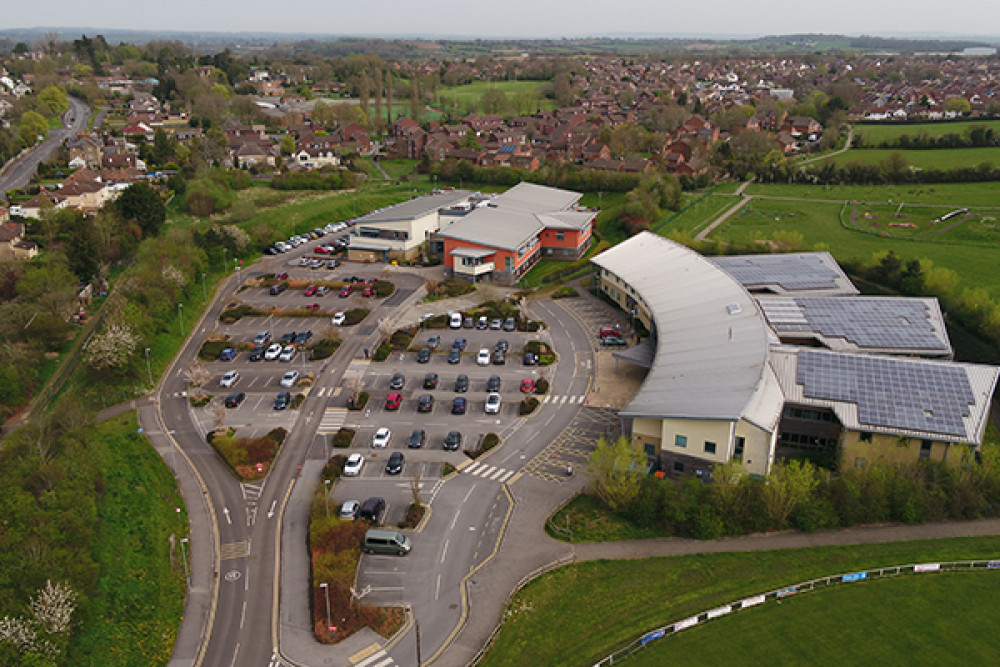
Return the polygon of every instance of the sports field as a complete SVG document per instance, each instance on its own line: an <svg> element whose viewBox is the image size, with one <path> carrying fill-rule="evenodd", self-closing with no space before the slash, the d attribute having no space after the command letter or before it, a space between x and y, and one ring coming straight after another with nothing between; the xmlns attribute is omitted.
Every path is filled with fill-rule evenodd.
<svg viewBox="0 0 1000 667"><path fill-rule="evenodd" d="M855 200L866 202L885 202L934 205L954 207L995 207L1000 209L1000 194L995 183L960 183L860 186L828 186L765 184L752 183L745 190L745 194L799 199L836 201Z"/></svg>
<svg viewBox="0 0 1000 667"><path fill-rule="evenodd" d="M915 124L858 124L854 126L855 136L863 136L867 144L878 145L883 144L888 141L893 141L902 135L917 136L939 137L949 134L955 134L965 137L972 126L984 126L992 128L996 132L1000 132L1000 121L992 120L990 121L934 122Z"/></svg>
<svg viewBox="0 0 1000 667"><path fill-rule="evenodd" d="M1000 617L996 601L1000 591L1000 571L972 572L909 576L845 585L787 598L701 625L652 643L622 664L631 666L757 664L780 665L822 664L831 665L896 665L995 664L1000 653L1000 633L996 630Z"/></svg>
<svg viewBox="0 0 1000 667"><path fill-rule="evenodd" d="M1000 165L1000 147L921 150L896 150L906 159L910 166L921 169L934 168L944 170L978 165L987 162ZM856 162L878 165L888 157L893 150L881 149L850 149L852 150L815 161L812 166L819 167L833 160L838 166Z"/></svg>

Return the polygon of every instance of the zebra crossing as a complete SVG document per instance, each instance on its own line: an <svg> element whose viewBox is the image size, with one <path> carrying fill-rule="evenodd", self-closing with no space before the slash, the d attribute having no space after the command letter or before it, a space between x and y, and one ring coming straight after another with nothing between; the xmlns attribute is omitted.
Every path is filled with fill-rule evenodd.
<svg viewBox="0 0 1000 667"><path fill-rule="evenodd" d="M388 667L396 664L393 658L389 657L385 650L383 650L376 645L367 650L362 651L349 658L354 667ZM371 648L378 648L371 653ZM356 663L355 659L360 657Z"/></svg>
<svg viewBox="0 0 1000 667"><path fill-rule="evenodd" d="M462 474L471 474L486 479L503 483L507 481L510 477L514 475L515 471L475 461L461 470Z"/></svg>
<svg viewBox="0 0 1000 667"><path fill-rule="evenodd" d="M243 483L241 486L241 490L243 497L247 504L252 506L256 504L262 494L264 483Z"/></svg>
<svg viewBox="0 0 1000 667"><path fill-rule="evenodd" d="M581 404L586 400L587 396L585 395L545 395L540 402L543 404L551 404L555 405L572 404Z"/></svg>
<svg viewBox="0 0 1000 667"><path fill-rule="evenodd" d="M327 408L324 413L317 431L318 434L333 433L337 433L344 424L346 420L348 412L346 408Z"/></svg>

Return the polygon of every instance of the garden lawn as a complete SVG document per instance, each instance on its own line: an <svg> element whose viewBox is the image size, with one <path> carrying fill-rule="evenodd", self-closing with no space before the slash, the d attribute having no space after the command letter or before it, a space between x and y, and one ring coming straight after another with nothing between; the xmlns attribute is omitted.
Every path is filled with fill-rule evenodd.
<svg viewBox="0 0 1000 667"><path fill-rule="evenodd" d="M965 137L971 127L979 125L991 127L995 132L1000 132L1000 121L964 121L962 122L937 122L914 124L858 124L854 126L855 136L863 136L867 143L877 145L883 144L888 141L892 141L903 135L914 137L921 135L932 137L940 137L950 133Z"/></svg>
<svg viewBox="0 0 1000 667"><path fill-rule="evenodd" d="M545 529L552 537L573 543L649 539L664 537L664 531L653 528L643 528L636 525L631 521L608 510L591 494L579 494L551 517L550 522L556 527L554 531L548 524Z"/></svg>
<svg viewBox="0 0 1000 667"><path fill-rule="evenodd" d="M734 553L722 553L616 561L606 560L579 563L563 567L537 578L514 596L505 614L506 621L480 666L523 665L526 654L534 665L589 665L636 639L641 633L734 600L821 576L891 565L933 561L996 558L1000 552L1000 537L985 537ZM848 637L860 642L868 628L859 621L854 626L821 632L841 641ZM984 614L992 613L993 604L977 608ZM751 660L740 660L735 664L759 664ZM706 659L700 664L725 664ZM883 612L893 607L879 605Z"/></svg>
<svg viewBox="0 0 1000 667"><path fill-rule="evenodd" d="M752 202L713 231L710 238L723 241L747 241L754 238L773 238L776 231L781 230L801 233L807 248L821 247L829 250L838 261L856 259L869 263L875 254L892 250L905 262L911 259L929 259L936 265L950 268L958 274L961 286L985 288L993 298L1000 298L1000 283L996 279L996 267L1000 265L1000 248L993 244L947 241L948 236L924 238L886 238L877 233L845 228L839 221L844 204L812 201L789 201L755 198ZM849 207L844 210L844 220L848 221ZM955 230L956 237L962 232L960 227Z"/></svg>
<svg viewBox="0 0 1000 667"><path fill-rule="evenodd" d="M105 490L98 500L99 521L92 546L100 569L96 593L75 621L81 629L72 637L65 663L69 665L165 665L169 662L183 613L185 579L180 540L188 535L187 515L171 472L145 438L137 433L138 425L134 411L94 427L100 437L92 439L100 444L101 480Z"/></svg>
<svg viewBox="0 0 1000 667"><path fill-rule="evenodd" d="M682 632L652 643L623 664L630 666L756 664L779 665L821 664L834 665L897 665L992 664L1000 653L1000 634L996 630L1000 617L995 601L1000 593L1000 575L995 571L982 571L909 576L843 585L783 599L779 604L769 603Z"/></svg>
<svg viewBox="0 0 1000 667"><path fill-rule="evenodd" d="M899 150L911 166L922 169L935 168L945 170L954 168L975 166L985 162L1000 163L1000 147L944 149L924 150ZM887 158L893 150L883 149L851 149L849 151L828 157L810 164L814 168L833 161L840 165L856 162L877 165Z"/></svg>

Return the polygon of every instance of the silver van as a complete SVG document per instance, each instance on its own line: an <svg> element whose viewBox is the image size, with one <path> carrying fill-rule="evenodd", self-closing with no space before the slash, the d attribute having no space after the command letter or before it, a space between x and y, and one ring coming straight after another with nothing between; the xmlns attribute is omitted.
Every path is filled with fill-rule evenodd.
<svg viewBox="0 0 1000 667"><path fill-rule="evenodd" d="M363 545L363 552L371 554L396 554L402 556L408 554L412 547L410 539L398 531L385 529L371 529L366 532Z"/></svg>

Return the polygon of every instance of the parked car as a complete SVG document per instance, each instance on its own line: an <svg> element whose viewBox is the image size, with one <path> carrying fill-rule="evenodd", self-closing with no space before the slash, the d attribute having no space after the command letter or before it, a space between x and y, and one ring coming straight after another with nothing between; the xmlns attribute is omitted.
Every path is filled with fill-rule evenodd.
<svg viewBox="0 0 1000 667"><path fill-rule="evenodd" d="M304 308L305 310L310 311L316 311L320 309L320 304L315 302L313 303L307 304Z"/></svg>
<svg viewBox="0 0 1000 667"><path fill-rule="evenodd" d="M501 350L507 352L509 348L509 342L505 339L499 339L493 348L496 350Z"/></svg>
<svg viewBox="0 0 1000 667"><path fill-rule="evenodd" d="M455 339L452 346L453 349L458 349L462 351L466 348L467 344L467 339L459 337Z"/></svg>
<svg viewBox="0 0 1000 667"><path fill-rule="evenodd" d="M418 363L428 363L430 359L431 353L430 348L425 347L418 351L417 360Z"/></svg>
<svg viewBox="0 0 1000 667"><path fill-rule="evenodd" d="M349 284L342 286L339 292L338 296L341 298L346 298L350 296L353 290L353 286Z"/></svg>
<svg viewBox="0 0 1000 667"><path fill-rule="evenodd" d="M308 285L305 289L303 295L307 297L315 296L317 289L317 285Z"/></svg>
<svg viewBox="0 0 1000 667"><path fill-rule="evenodd" d="M402 398L402 394L398 392L390 392L386 398L385 409L388 410L398 410L401 404Z"/></svg>
<svg viewBox="0 0 1000 667"><path fill-rule="evenodd" d="M514 317L508 317L504 322L503 326L503 330L508 332L512 332L516 330L516 321Z"/></svg>
<svg viewBox="0 0 1000 667"><path fill-rule="evenodd" d="M492 363L495 365L505 365L506 361L506 354L503 350L495 349L492 358Z"/></svg>
<svg viewBox="0 0 1000 667"><path fill-rule="evenodd" d="M282 351L283 345L275 343L268 347L264 355L264 359L268 361L277 360Z"/></svg>
<svg viewBox="0 0 1000 667"><path fill-rule="evenodd" d="M436 389L438 382L438 374L432 372L426 374L423 383L423 388L428 389Z"/></svg>
<svg viewBox="0 0 1000 667"><path fill-rule="evenodd" d="M485 366L490 364L491 357L489 349L483 348L478 353L476 361L477 365L481 365Z"/></svg>
<svg viewBox="0 0 1000 667"><path fill-rule="evenodd" d="M227 395L224 401L225 408L237 408L245 399L245 392L234 392Z"/></svg>
<svg viewBox="0 0 1000 667"><path fill-rule="evenodd" d="M462 324L463 328L470 329L474 327L474 318L471 316L466 316L463 320Z"/></svg>
<svg viewBox="0 0 1000 667"><path fill-rule="evenodd" d="M391 432L389 428L385 427L379 427L373 436L371 446L374 448L387 448L391 439Z"/></svg>
<svg viewBox="0 0 1000 667"><path fill-rule="evenodd" d="M625 338L620 336L608 336L601 339L601 344L605 346L627 346L628 344Z"/></svg>
<svg viewBox="0 0 1000 667"><path fill-rule="evenodd" d="M275 295L279 295L286 291L287 286L283 284L276 284L271 287L269 291L270 295L274 296Z"/></svg>
<svg viewBox="0 0 1000 667"><path fill-rule="evenodd" d="M290 402L291 398L290 392L285 391L278 393L273 403L273 410L283 410L287 408Z"/></svg>
<svg viewBox="0 0 1000 667"><path fill-rule="evenodd" d="M454 397L452 405L451 413L455 415L460 415L465 414L466 410L467 402L466 398L462 397Z"/></svg>
<svg viewBox="0 0 1000 667"><path fill-rule="evenodd" d="M400 390L404 387L405 381L405 375L400 372L396 372L392 377L389 384L389 388L395 390Z"/></svg>
<svg viewBox="0 0 1000 667"><path fill-rule="evenodd" d="M292 370L285 373L282 377L280 382L280 386L285 387L294 387L300 377L300 373L296 370Z"/></svg>
<svg viewBox="0 0 1000 667"><path fill-rule="evenodd" d="M499 393L490 393L487 398L484 406L486 414L498 414L501 406L501 398Z"/></svg>
<svg viewBox="0 0 1000 667"><path fill-rule="evenodd" d="M432 411L434 403L434 397L430 394L422 394L419 398L417 411L420 413L428 413Z"/></svg>
<svg viewBox="0 0 1000 667"><path fill-rule="evenodd" d="M262 360L267 349L264 344L254 346L248 356L249 361L253 362Z"/></svg>
<svg viewBox="0 0 1000 667"><path fill-rule="evenodd" d="M374 297L377 293L373 287L365 287L362 291L362 296L368 298Z"/></svg>
<svg viewBox="0 0 1000 667"><path fill-rule="evenodd" d="M452 348L449 352L447 360L449 364L456 364L460 363L461 354L461 350L458 348Z"/></svg>
<svg viewBox="0 0 1000 667"><path fill-rule="evenodd" d="M219 356L219 361L230 361L236 358L238 351L234 348L226 348L222 350Z"/></svg>
<svg viewBox="0 0 1000 667"><path fill-rule="evenodd" d="M297 335L297 331L290 331L284 333L279 340L280 345L287 345L293 343Z"/></svg>
<svg viewBox="0 0 1000 667"><path fill-rule="evenodd" d="M459 393L463 393L468 391L469 385L469 380L468 376L464 374L460 374L456 379L454 387L454 391Z"/></svg>
<svg viewBox="0 0 1000 667"><path fill-rule="evenodd" d="M348 500L343 503L339 512L339 518L343 520L357 520L361 503L357 500Z"/></svg>
<svg viewBox="0 0 1000 667"><path fill-rule="evenodd" d="M274 279L277 280L286 280L289 278L289 274L286 272L282 272L274 274Z"/></svg>
<svg viewBox="0 0 1000 667"><path fill-rule="evenodd" d="M284 362L288 362L292 361L295 357L297 353L297 348L291 345L289 345L284 348L279 356L279 361Z"/></svg>
<svg viewBox="0 0 1000 667"><path fill-rule="evenodd" d="M484 316L480 316L477 322L476 328L482 330L488 329L489 325L488 317Z"/></svg>
<svg viewBox="0 0 1000 667"><path fill-rule="evenodd" d="M348 458L344 465L343 474L346 477L359 476L365 461L364 457L359 453L353 453Z"/></svg>
<svg viewBox="0 0 1000 667"><path fill-rule="evenodd" d="M239 379L240 376L237 370L230 370L223 375L220 380L220 386L227 388L233 387Z"/></svg>
<svg viewBox="0 0 1000 667"><path fill-rule="evenodd" d="M253 340L254 345L258 345L266 344L271 340L271 335L269 331L261 331L256 334Z"/></svg>
<svg viewBox="0 0 1000 667"><path fill-rule="evenodd" d="M436 350L440 345L441 339L440 335L434 334L428 338L426 345L433 350Z"/></svg>
<svg viewBox="0 0 1000 667"><path fill-rule="evenodd" d="M422 429L414 429L411 433L408 443L408 448L422 448L426 440L426 432Z"/></svg>
<svg viewBox="0 0 1000 667"><path fill-rule="evenodd" d="M326 244L321 244L314 247L313 252L317 254L327 254L330 252Z"/></svg>
<svg viewBox="0 0 1000 667"><path fill-rule="evenodd" d="M319 269L323 267L324 263L323 259L318 258L310 259L309 265L311 269Z"/></svg>
<svg viewBox="0 0 1000 667"><path fill-rule="evenodd" d="M528 393L532 393L534 390L535 384L533 379L529 378L526 378L521 381L520 388L521 392Z"/></svg>
<svg viewBox="0 0 1000 667"><path fill-rule="evenodd" d="M490 329L495 330L501 330L503 322L500 318L496 318L491 321L490 325Z"/></svg>
<svg viewBox="0 0 1000 667"><path fill-rule="evenodd" d="M443 449L451 451L455 451L461 448L462 440L462 436L460 432L456 431L450 431L445 438L443 445Z"/></svg>
<svg viewBox="0 0 1000 667"><path fill-rule="evenodd" d="M452 312L450 315L449 324L450 328L455 329L461 328L462 324L462 317L461 313L456 312Z"/></svg>
<svg viewBox="0 0 1000 667"><path fill-rule="evenodd" d="M372 497L367 499L362 503L358 513L359 517L365 519L374 524L378 524L385 510L386 504L385 499L378 497Z"/></svg>
<svg viewBox="0 0 1000 667"><path fill-rule="evenodd" d="M303 345L306 343L312 338L313 334L311 330L307 329L300 332L296 335L294 342L297 345Z"/></svg>
<svg viewBox="0 0 1000 667"><path fill-rule="evenodd" d="M340 266L340 262L337 260L328 260L326 264L326 270L334 270Z"/></svg>
<svg viewBox="0 0 1000 667"><path fill-rule="evenodd" d="M301 267L305 267L309 266L310 260L308 257L302 256L297 264Z"/></svg>
<svg viewBox="0 0 1000 667"><path fill-rule="evenodd" d="M619 327L615 326L616 327L600 327L598 334L601 339L611 336L621 336L621 331Z"/></svg>
<svg viewBox="0 0 1000 667"><path fill-rule="evenodd" d="M529 352L525 352L523 358L523 364L526 366L532 366L536 365L538 361L538 357L533 353Z"/></svg>
<svg viewBox="0 0 1000 667"><path fill-rule="evenodd" d="M345 313L341 311L342 312L336 312L332 319L331 318L331 323L335 326L341 326L344 324L346 317Z"/></svg>
<svg viewBox="0 0 1000 667"><path fill-rule="evenodd" d="M405 460L403 453L397 451L391 453L385 467L386 474L393 475L401 474Z"/></svg>

